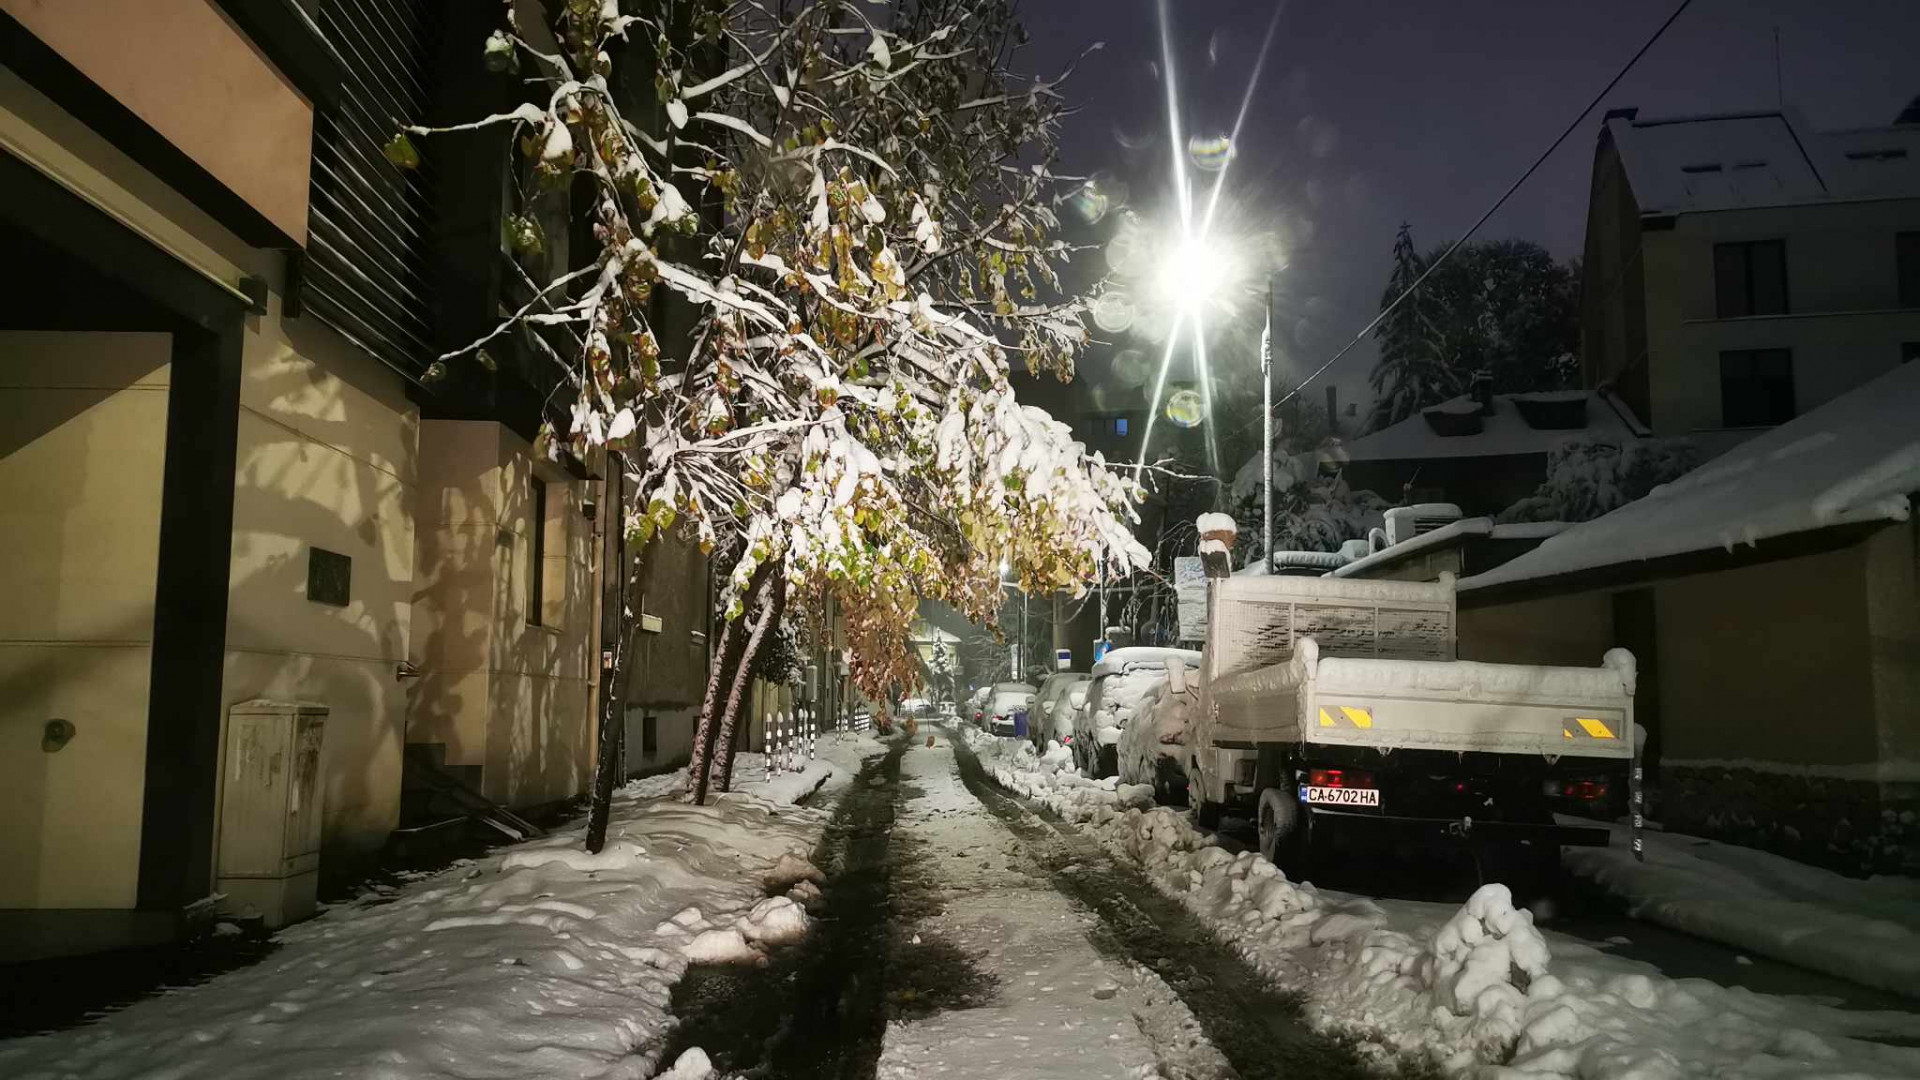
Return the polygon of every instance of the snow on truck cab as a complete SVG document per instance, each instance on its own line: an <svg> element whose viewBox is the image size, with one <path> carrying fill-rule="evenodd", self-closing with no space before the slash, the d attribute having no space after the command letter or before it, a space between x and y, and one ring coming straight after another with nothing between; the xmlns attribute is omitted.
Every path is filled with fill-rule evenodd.
<svg viewBox="0 0 1920 1080"><path fill-rule="evenodd" d="M1564 797L1591 798L1624 790L1635 757L1634 658L1614 648L1593 668L1478 663L1456 660L1454 580L1449 573L1432 583L1325 577L1225 576L1223 560L1213 560L1208 583L1207 641L1200 673L1200 709L1188 742L1189 799L1201 824L1211 826L1229 806L1256 819L1262 852L1296 878L1330 842L1373 837L1421 843L1470 843L1518 860L1514 873L1549 875L1557 869L1561 845L1605 845L1607 830L1558 825L1552 811Z"/></svg>

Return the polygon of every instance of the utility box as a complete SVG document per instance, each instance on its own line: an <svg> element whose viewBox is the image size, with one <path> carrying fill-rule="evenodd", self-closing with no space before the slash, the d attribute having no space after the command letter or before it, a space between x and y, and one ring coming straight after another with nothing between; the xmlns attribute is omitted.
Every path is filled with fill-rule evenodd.
<svg viewBox="0 0 1920 1080"><path fill-rule="evenodd" d="M227 908L237 913L252 909L262 917L266 926L274 929L314 914L322 823L321 757L327 708L323 705L256 700L233 705L229 711L224 754L216 891L225 894Z"/></svg>

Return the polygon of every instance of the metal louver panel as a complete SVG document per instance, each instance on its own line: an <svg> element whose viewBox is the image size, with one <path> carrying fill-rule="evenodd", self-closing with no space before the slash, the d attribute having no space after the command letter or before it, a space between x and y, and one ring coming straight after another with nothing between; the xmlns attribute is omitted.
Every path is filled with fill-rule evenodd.
<svg viewBox="0 0 1920 1080"><path fill-rule="evenodd" d="M428 115L427 75L435 47L429 0L322 0L315 21L344 61L345 75L340 104L316 117L308 251L300 288L303 308L404 374L417 378L432 360L432 297L426 270L434 180L431 160L412 170L403 170L385 158L383 148L403 124L420 123Z"/></svg>

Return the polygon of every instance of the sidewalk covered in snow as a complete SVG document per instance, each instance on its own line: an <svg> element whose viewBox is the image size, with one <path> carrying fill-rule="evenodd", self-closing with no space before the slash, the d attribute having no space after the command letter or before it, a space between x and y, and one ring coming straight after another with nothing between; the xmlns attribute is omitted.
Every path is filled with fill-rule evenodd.
<svg viewBox="0 0 1920 1080"><path fill-rule="evenodd" d="M205 1076L275 1080L308 1077L652 1077L669 1027L671 990L693 960L747 962L806 933L805 884L797 898L786 893L815 872L805 864L830 814L790 802L804 792L843 785L879 745L866 735L828 735L820 743L821 760L767 782L762 755L744 755L736 791L697 807L681 801L685 770L630 784L618 792L606 847L596 855L583 851L579 827L459 863L393 893L371 892L277 935L278 950L253 966L137 1003L83 1027L0 1043L0 1075L13 1080L60 1077Z"/></svg>

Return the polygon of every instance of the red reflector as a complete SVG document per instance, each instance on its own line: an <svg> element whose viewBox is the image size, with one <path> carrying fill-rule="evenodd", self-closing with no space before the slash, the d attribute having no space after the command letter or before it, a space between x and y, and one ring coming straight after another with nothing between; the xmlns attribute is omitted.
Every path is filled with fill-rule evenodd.
<svg viewBox="0 0 1920 1080"><path fill-rule="evenodd" d="M1606 798L1608 791L1608 785L1605 781L1585 780L1572 780L1563 782L1562 793L1564 797L1585 801L1592 801Z"/></svg>
<svg viewBox="0 0 1920 1080"><path fill-rule="evenodd" d="M1339 788L1371 788L1375 787L1373 775L1367 772L1338 769L1313 769L1309 771L1308 784L1312 787Z"/></svg>
<svg viewBox="0 0 1920 1080"><path fill-rule="evenodd" d="M1457 793L1464 793L1468 791L1468 784L1463 781L1453 783L1453 790Z"/></svg>

